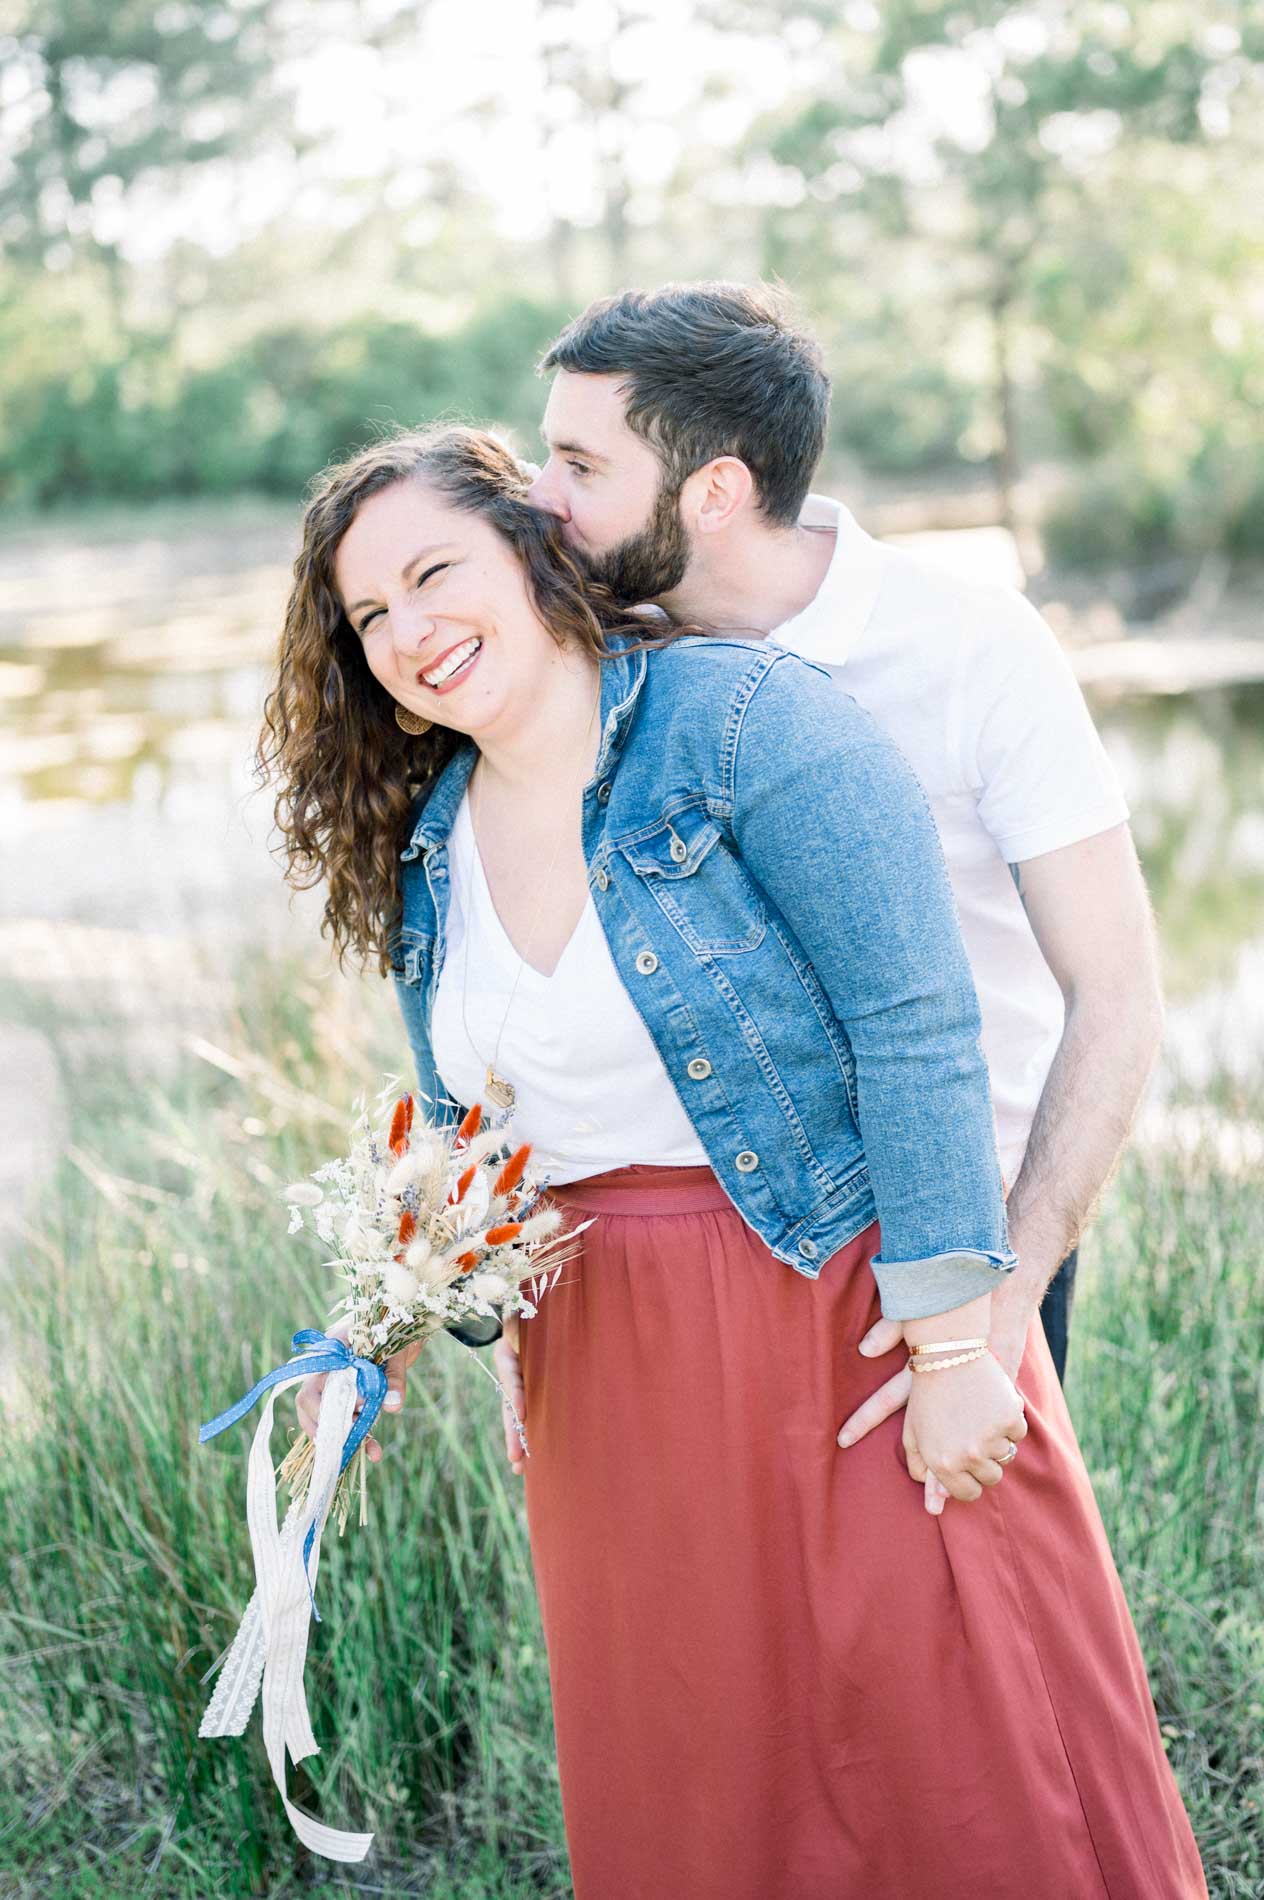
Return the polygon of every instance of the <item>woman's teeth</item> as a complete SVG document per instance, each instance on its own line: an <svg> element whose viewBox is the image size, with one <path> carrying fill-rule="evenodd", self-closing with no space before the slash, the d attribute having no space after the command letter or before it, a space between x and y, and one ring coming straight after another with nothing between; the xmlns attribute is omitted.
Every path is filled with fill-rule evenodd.
<svg viewBox="0 0 1264 1900"><path fill-rule="evenodd" d="M450 652L437 668L422 675L427 685L435 689L444 684L481 649L481 639L473 638Z"/></svg>

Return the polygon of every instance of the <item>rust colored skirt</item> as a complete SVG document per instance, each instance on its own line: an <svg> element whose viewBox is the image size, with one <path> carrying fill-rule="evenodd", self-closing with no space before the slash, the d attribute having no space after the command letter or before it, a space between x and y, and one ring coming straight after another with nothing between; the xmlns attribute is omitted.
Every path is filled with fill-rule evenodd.
<svg viewBox="0 0 1264 1900"><path fill-rule="evenodd" d="M575 1219L596 1215L582 1251L521 1330L529 1456L525 1484L532 1553L548 1653L566 1831L577 1900L1191 1900L1207 1892L1195 1843L1160 1738L1141 1652L1041 1325L1034 1319L1018 1379L1030 1431L1000 1485L932 1517L904 1462L899 1414L844 1451L835 1442L841 1421L905 1361L904 1348L870 1361L855 1349L881 1311L869 1262L879 1243L876 1225L834 1256L813 1283L774 1258L736 1212L710 1170L632 1167L553 1190Z"/></svg>

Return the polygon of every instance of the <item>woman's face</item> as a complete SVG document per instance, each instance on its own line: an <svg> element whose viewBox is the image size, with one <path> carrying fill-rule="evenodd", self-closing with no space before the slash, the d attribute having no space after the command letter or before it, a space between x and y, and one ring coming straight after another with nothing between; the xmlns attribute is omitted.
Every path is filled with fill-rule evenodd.
<svg viewBox="0 0 1264 1900"><path fill-rule="evenodd" d="M560 647L535 612L523 567L512 548L484 518L454 507L421 479L409 479L373 495L361 507L337 550L334 567L338 593L371 671L394 700L425 718L474 737L510 730L532 706L549 670L561 661Z"/></svg>

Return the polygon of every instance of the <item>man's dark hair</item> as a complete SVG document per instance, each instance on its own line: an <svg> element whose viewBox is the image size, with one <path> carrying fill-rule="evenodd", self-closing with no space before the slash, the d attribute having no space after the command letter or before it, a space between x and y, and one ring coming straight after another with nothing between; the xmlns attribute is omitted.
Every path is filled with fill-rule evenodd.
<svg viewBox="0 0 1264 1900"><path fill-rule="evenodd" d="M692 472L714 458L731 454L749 466L761 509L771 524L793 525L798 518L824 447L831 387L819 346L811 334L792 320L784 292L770 286L703 282L667 285L653 291L626 291L594 302L560 334L542 358L539 369L622 376L627 393L626 419L660 456L666 485L676 492Z"/></svg>

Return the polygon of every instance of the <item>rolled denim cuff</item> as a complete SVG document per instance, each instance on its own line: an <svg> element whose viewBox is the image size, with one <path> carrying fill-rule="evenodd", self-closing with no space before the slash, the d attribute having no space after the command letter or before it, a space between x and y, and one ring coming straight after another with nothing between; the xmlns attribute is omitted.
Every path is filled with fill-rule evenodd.
<svg viewBox="0 0 1264 1900"><path fill-rule="evenodd" d="M1015 1254L961 1249L918 1260L887 1262L876 1256L871 1264L878 1286L883 1318L895 1320L920 1319L953 1309L981 1295L995 1290L1018 1263Z"/></svg>
<svg viewBox="0 0 1264 1900"><path fill-rule="evenodd" d="M499 1317L471 1314L462 1320L449 1322L445 1328L464 1344L473 1347L489 1345L502 1336L503 1326Z"/></svg>

